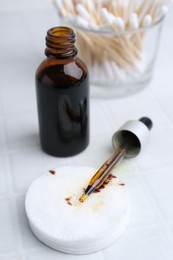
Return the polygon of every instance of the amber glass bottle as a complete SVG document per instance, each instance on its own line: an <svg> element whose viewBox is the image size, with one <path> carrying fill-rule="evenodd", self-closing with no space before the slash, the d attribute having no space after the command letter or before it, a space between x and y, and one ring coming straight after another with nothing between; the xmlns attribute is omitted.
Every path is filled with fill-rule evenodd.
<svg viewBox="0 0 173 260"><path fill-rule="evenodd" d="M77 57L77 50L74 45L75 41L75 35L73 30L67 27L55 27L47 31L45 55L48 57L39 65L36 74L36 85L37 101L40 135L41 145L44 151L49 154L55 156L63 157L75 155L83 150L87 147L89 140L89 78L87 68L83 62Z"/></svg>

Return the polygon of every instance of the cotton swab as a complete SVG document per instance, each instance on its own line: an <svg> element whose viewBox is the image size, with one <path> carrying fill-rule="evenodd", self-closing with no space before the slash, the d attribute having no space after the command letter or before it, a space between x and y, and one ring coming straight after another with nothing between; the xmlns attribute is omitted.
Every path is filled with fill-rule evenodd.
<svg viewBox="0 0 173 260"><path fill-rule="evenodd" d="M107 24L112 24L113 20L113 17L109 15L109 13L107 9L105 8L101 8L100 11L100 13L102 17Z"/></svg>
<svg viewBox="0 0 173 260"><path fill-rule="evenodd" d="M123 19L120 17L116 17L115 21L112 23L116 23L115 24L120 32L123 32L125 29L125 27Z"/></svg>
<svg viewBox="0 0 173 260"><path fill-rule="evenodd" d="M77 4L76 7L76 9L79 15L85 19L89 21L90 21L91 18L89 13L86 9L82 4Z"/></svg>
<svg viewBox="0 0 173 260"><path fill-rule="evenodd" d="M80 27L83 27L85 29L89 29L89 22L85 19L79 15L76 15L75 18L75 24Z"/></svg>
<svg viewBox="0 0 173 260"><path fill-rule="evenodd" d="M146 15L143 20L143 27L147 28L148 27L152 24L152 17L150 15Z"/></svg>
<svg viewBox="0 0 173 260"><path fill-rule="evenodd" d="M131 30L135 30L139 28L139 24L138 15L135 13L131 13L130 16L129 21L130 27L133 29Z"/></svg>
<svg viewBox="0 0 173 260"><path fill-rule="evenodd" d="M101 8L100 13L103 18L108 25L110 25L110 27L112 26L116 26L119 32L120 30L120 32L124 31L125 28L123 19L121 17L117 17L112 14L113 13L108 12L106 8ZM114 28L114 31L116 31L116 28Z"/></svg>
<svg viewBox="0 0 173 260"><path fill-rule="evenodd" d="M156 21L158 21L165 16L168 11L168 6L164 5L160 8L160 11L159 9L156 15L155 20Z"/></svg>
<svg viewBox="0 0 173 260"><path fill-rule="evenodd" d="M58 11L60 16L63 16L61 17L65 19L67 14L68 13L66 7L65 9L64 3L60 0L53 0L53 4L54 4L56 8L57 6Z"/></svg>
<svg viewBox="0 0 173 260"><path fill-rule="evenodd" d="M71 12L72 14L76 14L75 9L73 3L73 1L69 0L63 0L64 2L64 6L68 12ZM57 0L58 2L60 1L58 0ZM62 3L61 4L62 6Z"/></svg>

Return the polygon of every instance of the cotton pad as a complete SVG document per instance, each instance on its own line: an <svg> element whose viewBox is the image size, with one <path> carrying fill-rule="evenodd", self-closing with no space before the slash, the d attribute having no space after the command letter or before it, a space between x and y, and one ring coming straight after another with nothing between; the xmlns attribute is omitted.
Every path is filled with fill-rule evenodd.
<svg viewBox="0 0 173 260"><path fill-rule="evenodd" d="M130 203L126 185L120 181L117 177L111 174L103 186L90 195L84 203L79 202L79 198L82 194L87 186L89 181L96 171L97 170L89 167L60 167L47 173L33 181L27 192L25 202L26 213L32 230L38 239L47 245L59 251L72 254L83 254L92 253L103 249L113 243L126 229L130 215Z"/></svg>

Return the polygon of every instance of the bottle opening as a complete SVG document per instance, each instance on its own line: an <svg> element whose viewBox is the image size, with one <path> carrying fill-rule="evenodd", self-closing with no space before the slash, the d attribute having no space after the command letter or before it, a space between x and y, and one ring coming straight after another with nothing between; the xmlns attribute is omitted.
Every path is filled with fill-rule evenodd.
<svg viewBox="0 0 173 260"><path fill-rule="evenodd" d="M66 37L74 35L74 32L71 28L67 27L55 27L48 30L48 35L51 36L62 37Z"/></svg>
<svg viewBox="0 0 173 260"><path fill-rule="evenodd" d="M50 29L47 31L46 42L46 47L45 52L46 56L53 57L59 59L65 59L76 55L77 54L77 50L75 46L74 47L75 39L75 35L74 30L68 27L63 27L59 26L61 27L54 27Z"/></svg>

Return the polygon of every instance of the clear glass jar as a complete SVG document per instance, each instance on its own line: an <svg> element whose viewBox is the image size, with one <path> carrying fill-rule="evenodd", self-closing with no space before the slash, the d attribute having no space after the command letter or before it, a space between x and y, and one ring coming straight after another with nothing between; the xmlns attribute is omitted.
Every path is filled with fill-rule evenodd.
<svg viewBox="0 0 173 260"><path fill-rule="evenodd" d="M106 32L102 33L94 31L82 29L83 28L75 28L77 36L77 46L79 54L86 64L90 72L91 88L91 95L95 97L112 98L126 96L139 91L145 87L148 84L152 77L154 64L156 57L158 48L161 29L164 17L157 22L146 28L145 28L117 33L112 33Z"/></svg>

